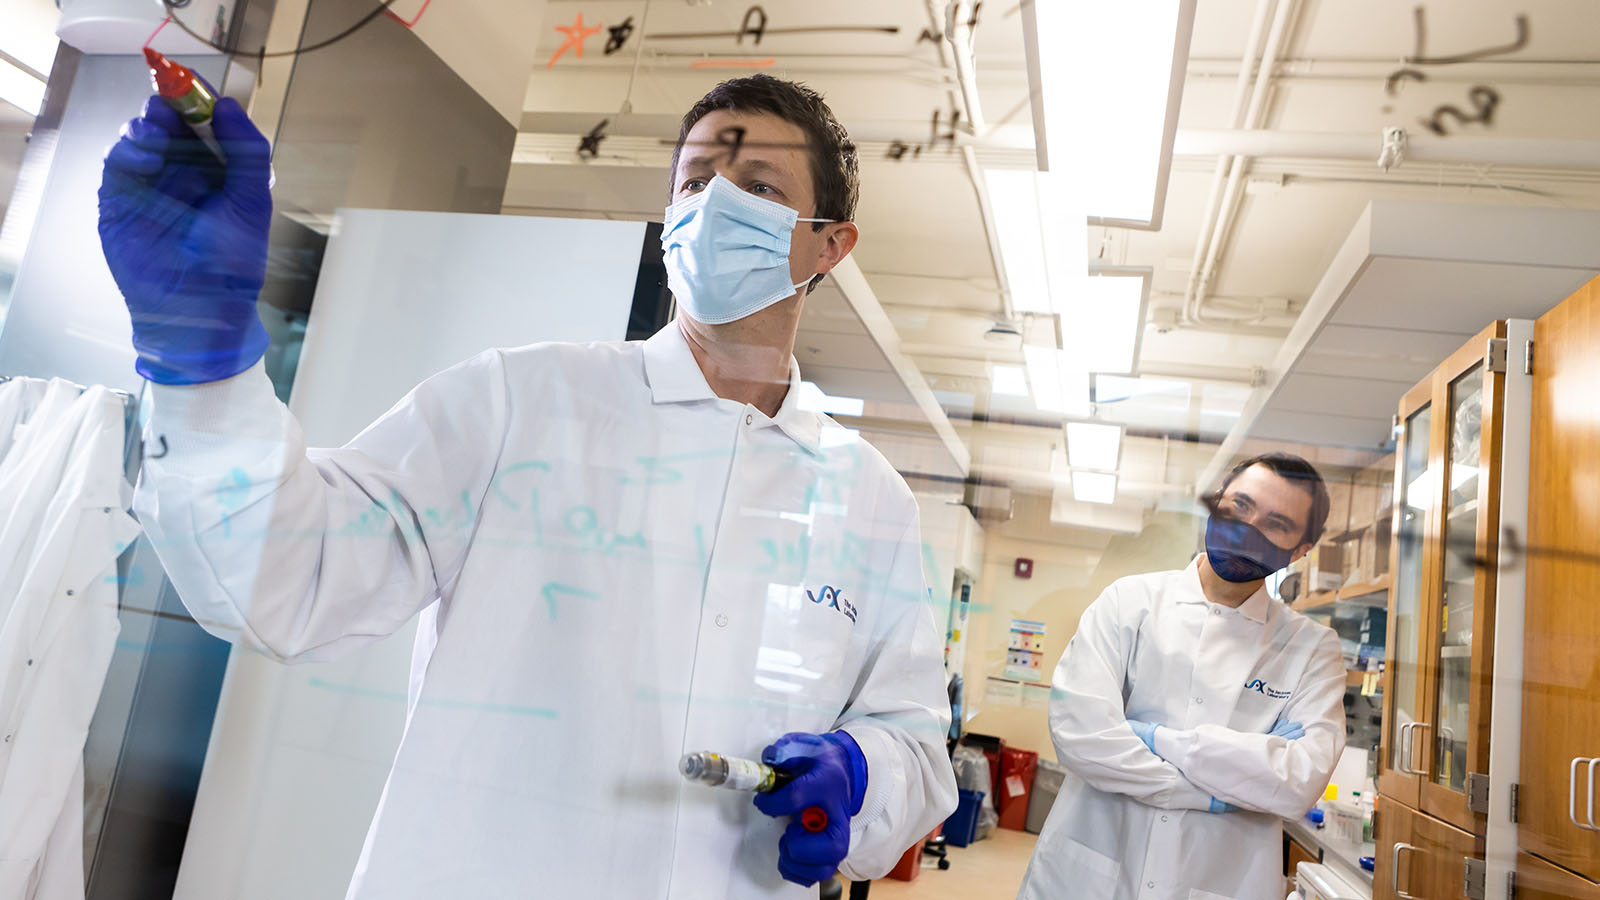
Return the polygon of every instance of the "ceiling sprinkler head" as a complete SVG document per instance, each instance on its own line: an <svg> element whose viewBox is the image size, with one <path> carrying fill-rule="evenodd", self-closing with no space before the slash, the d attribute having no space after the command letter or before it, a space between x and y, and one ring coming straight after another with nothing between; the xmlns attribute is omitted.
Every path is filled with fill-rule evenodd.
<svg viewBox="0 0 1600 900"><path fill-rule="evenodd" d="M984 339L991 343L1000 344L1013 343L1019 346L1022 342L1022 334L1016 326L1007 322L996 320L984 335Z"/></svg>

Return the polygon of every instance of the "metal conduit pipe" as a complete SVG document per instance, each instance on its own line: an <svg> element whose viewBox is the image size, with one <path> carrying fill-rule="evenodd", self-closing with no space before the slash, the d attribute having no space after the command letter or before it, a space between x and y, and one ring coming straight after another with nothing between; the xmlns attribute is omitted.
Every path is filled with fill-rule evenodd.
<svg viewBox="0 0 1600 900"><path fill-rule="evenodd" d="M1600 171L1600 140L1554 140L1463 135L1441 137L1425 132L1419 134L1407 131L1407 144L1401 165L1409 161L1485 165L1499 165ZM1380 134L1363 135L1305 132L1283 132L1261 129L1217 130L1187 129L1176 132L1174 156L1211 156L1223 153L1251 157L1314 159L1355 159L1376 162L1382 142Z"/></svg>
<svg viewBox="0 0 1600 900"><path fill-rule="evenodd" d="M1262 37L1274 0L1258 0L1251 27L1240 62L1231 107L1230 119L1235 129L1242 128L1248 90L1256 66L1260 64L1260 46ZM1211 238L1211 229L1215 222L1228 165L1228 156L1219 154L1209 190L1205 210L1203 214L1180 317L1186 322L1197 290L1197 275Z"/></svg>
<svg viewBox="0 0 1600 900"><path fill-rule="evenodd" d="M1211 230L1210 244L1198 273L1192 273L1196 286L1189 319L1195 323L1204 322L1204 308L1216 271L1217 260L1235 222L1241 201L1243 177L1249 158L1236 154L1231 160L1229 173L1218 220ZM1299 0L1280 0L1274 14L1266 45L1262 53L1244 122L1247 127L1257 128L1262 119L1280 46L1299 6Z"/></svg>

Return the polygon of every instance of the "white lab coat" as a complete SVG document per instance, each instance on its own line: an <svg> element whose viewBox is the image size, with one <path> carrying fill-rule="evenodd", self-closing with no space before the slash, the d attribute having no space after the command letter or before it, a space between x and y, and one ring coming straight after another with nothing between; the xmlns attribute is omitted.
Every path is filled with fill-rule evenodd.
<svg viewBox="0 0 1600 900"><path fill-rule="evenodd" d="M139 531L125 510L126 486L122 471L124 408L120 399L101 386L81 390L68 382L18 379L0 385L0 553L0 897L36 900L80 900L83 896L83 746L119 631L115 559Z"/></svg>
<svg viewBox="0 0 1600 900"><path fill-rule="evenodd" d="M147 460L135 504L182 599L207 629L285 660L321 659L390 634L429 603L441 601L422 621L407 728L348 895L352 898L568 896L632 898L813 897L815 892L782 882L775 865L785 823L758 814L749 795L685 783L675 768L684 751L708 750L752 757L784 732L848 730L863 750L870 771L863 809L852 821L847 876L879 877L955 807L955 785L944 742L949 720L939 634L924 595L915 499L881 455L823 416L799 409L798 368L776 418L712 394L675 322L646 343L547 344L487 352L431 378L342 449L310 450L259 368L204 387L154 388L149 441L167 440L168 455Z"/></svg>
<svg viewBox="0 0 1600 900"><path fill-rule="evenodd" d="M1111 584L1084 614L1053 676L1050 716L1053 743L1068 774L1040 836L1019 896L1020 900L1080 897L1102 900L1275 900L1282 893L1281 820L1301 817L1325 789L1346 740L1342 701L1347 678L1337 635L1259 591L1236 610L1208 602L1200 588L1196 559L1187 569L1124 578ZM1126 723L1130 719L1160 723L1153 755ZM1306 736L1294 741L1266 735L1280 720L1301 722ZM1220 816L1207 812L1212 795L1243 809Z"/></svg>

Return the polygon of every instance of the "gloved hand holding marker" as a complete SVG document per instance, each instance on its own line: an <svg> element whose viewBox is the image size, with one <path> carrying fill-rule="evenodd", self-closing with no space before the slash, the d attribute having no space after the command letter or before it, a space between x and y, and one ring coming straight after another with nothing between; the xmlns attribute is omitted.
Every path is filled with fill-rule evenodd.
<svg viewBox="0 0 1600 900"><path fill-rule="evenodd" d="M213 90L190 69L172 61L153 49L145 46L143 53L150 68L153 84L162 100L176 112L218 160L225 163L227 158L212 129L211 122L218 99Z"/></svg>
<svg viewBox="0 0 1600 900"><path fill-rule="evenodd" d="M269 339L257 316L256 300L264 282L271 211L271 147L235 100L217 97L193 74L187 104L197 110L209 103L210 115L199 129L162 96L150 97L141 115L127 123L107 154L99 197L99 232L108 267L130 310L138 372L153 383L187 385L223 380L246 370L263 356Z"/></svg>
<svg viewBox="0 0 1600 900"><path fill-rule="evenodd" d="M735 760L710 754L690 754L679 765L685 777L705 783L756 791L755 806L770 817L793 819L780 840L778 870L784 879L807 887L831 877L849 853L850 820L862 810L868 777L866 760L855 740L844 730L825 734L788 733L764 750L761 762Z"/></svg>

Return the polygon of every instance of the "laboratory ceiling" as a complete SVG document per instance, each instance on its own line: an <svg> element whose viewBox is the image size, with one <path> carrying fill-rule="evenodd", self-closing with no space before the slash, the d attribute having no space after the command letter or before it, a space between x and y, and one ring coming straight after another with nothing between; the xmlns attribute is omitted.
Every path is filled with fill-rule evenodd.
<svg viewBox="0 0 1600 900"><path fill-rule="evenodd" d="M1192 499L1200 475L1239 420L1309 298L1369 202L1404 199L1541 208L1600 208L1600 156L1580 158L1600 141L1600 55L1593 46L1600 10L1589 0L1459 0L1428 5L1376 0L1198 0L1161 230L1090 228L1087 237L1090 263L1147 268L1152 278L1137 379L1105 379L1093 415L1127 424L1117 509L1134 514ZM970 121L948 53L930 36L943 33L945 0L796 0L756 5L723 0L550 0L544 2L506 201L506 212L657 218L665 201L667 160L678 115L719 79L760 71L804 81L823 93L858 145L862 157L861 242L853 255L898 337L970 449L973 480L1010 487L1014 496L1056 495L1057 503L1012 503L1017 525L1031 529L1090 519L1062 490L1060 420L1003 391L1022 359L1018 343L985 335L1007 317L972 169L1028 168L1035 162L1023 24L1018 2L990 0L979 7L972 45L981 133L949 128L953 112ZM1403 159L1386 171L1378 166L1383 129L1394 124L1438 148L1452 139L1461 163ZM1344 442L1324 427L1308 452L1325 462L1356 465L1381 455L1367 433ZM1221 153L1241 153L1237 200L1208 209ZM1256 122L1234 118L1242 71L1265 92ZM1329 376L1323 390L1403 392L1352 371L1349 385ZM1244 60L1257 17L1265 39L1282 19L1274 57L1257 67L1266 39ZM1079 121L1080 141L1117 140L1093 121ZM1109 69L1080 90L1109 90L1124 73ZM1402 57L1468 57L1460 62L1406 67ZM1205 255L1216 257L1203 291L1192 290ZM1537 159L1536 146L1565 152L1566 159ZM1039 332L1015 315L1008 320L1035 341ZM1185 298L1198 292L1205 305L1184 314ZM1215 251L1203 253L1202 234L1215 234ZM1274 134L1297 142L1269 146Z"/></svg>

